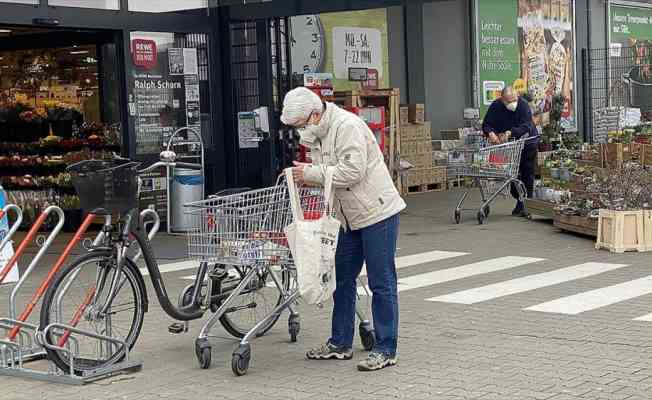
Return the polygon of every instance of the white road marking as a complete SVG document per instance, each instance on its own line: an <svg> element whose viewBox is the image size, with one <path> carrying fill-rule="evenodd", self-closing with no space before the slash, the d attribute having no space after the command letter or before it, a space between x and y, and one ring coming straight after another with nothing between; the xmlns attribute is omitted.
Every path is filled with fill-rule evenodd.
<svg viewBox="0 0 652 400"><path fill-rule="evenodd" d="M652 314L648 314L643 316L633 319L637 321L641 321L652 322Z"/></svg>
<svg viewBox="0 0 652 400"><path fill-rule="evenodd" d="M440 270L416 275L399 279L398 282L398 288L399 292L430 286L483 274L509 269L542 261L545 259L536 258L509 256L482 261L457 267Z"/></svg>
<svg viewBox="0 0 652 400"><path fill-rule="evenodd" d="M431 251L396 258L396 268L400 269L422 264L468 255L468 253L459 252L437 251ZM161 265L160 269L162 273L198 268L199 263L195 261L184 261L175 263ZM195 275L181 277L184 280L195 280ZM366 276L366 271L364 265L360 276ZM140 272L146 273L146 269L144 267Z"/></svg>
<svg viewBox="0 0 652 400"><path fill-rule="evenodd" d="M652 293L652 275L642 278L615 285L593 290L562 298L530 307L525 310L573 315L614 304L648 294ZM640 317L635 320L652 320L645 317Z"/></svg>
<svg viewBox="0 0 652 400"><path fill-rule="evenodd" d="M468 255L468 253L443 251L429 251L431 252L418 253L416 254L398 257L395 260L397 270L405 268L428 263L463 256ZM364 264L360 276L367 276L366 268Z"/></svg>
<svg viewBox="0 0 652 400"><path fill-rule="evenodd" d="M472 304L506 296L529 291L591 276L625 267L628 265L599 263L591 262L560 269L548 272L527 276L498 283L427 299L427 301L466 304Z"/></svg>

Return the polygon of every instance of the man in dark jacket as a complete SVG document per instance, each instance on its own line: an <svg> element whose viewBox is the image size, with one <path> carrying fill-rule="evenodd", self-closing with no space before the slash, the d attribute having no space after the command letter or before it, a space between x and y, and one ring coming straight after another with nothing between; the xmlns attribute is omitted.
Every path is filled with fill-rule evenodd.
<svg viewBox="0 0 652 400"><path fill-rule="evenodd" d="M519 139L527 135L532 138L537 137L538 133L534 123L530 106L525 100L519 97L513 87L508 86L503 89L500 98L494 101L489 108L483 121L482 130L491 144L498 144L506 142L511 138ZM538 138L527 141L522 154L519 170L519 178L526 188L528 198L532 197L534 184L535 165L537 158ZM521 200L517 188L512 183L511 192L512 196L518 201L512 214L516 216L528 216L524 205Z"/></svg>

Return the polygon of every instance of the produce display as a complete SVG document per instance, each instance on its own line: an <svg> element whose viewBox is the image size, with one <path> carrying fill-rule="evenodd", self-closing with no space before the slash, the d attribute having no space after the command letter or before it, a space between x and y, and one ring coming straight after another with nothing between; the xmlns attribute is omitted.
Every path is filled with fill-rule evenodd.
<svg viewBox="0 0 652 400"><path fill-rule="evenodd" d="M74 108L59 104L49 104L47 108L36 108L16 102L0 104L0 181L7 192L10 200L22 208L24 215L24 226L28 227L45 207L52 205L58 205L68 214L72 211L80 215L79 202L71 182L71 176L66 171L67 166L91 158L100 159L112 157L113 152L120 152L119 131L94 122L90 123L83 122L83 115Z"/></svg>

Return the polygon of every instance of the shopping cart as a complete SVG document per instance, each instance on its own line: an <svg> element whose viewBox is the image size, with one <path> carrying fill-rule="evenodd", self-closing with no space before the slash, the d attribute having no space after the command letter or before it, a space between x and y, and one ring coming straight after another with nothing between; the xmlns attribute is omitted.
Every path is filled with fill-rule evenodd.
<svg viewBox="0 0 652 400"><path fill-rule="evenodd" d="M235 304L233 300L246 298L243 294L260 290L265 286L276 288L280 294L274 308L269 314L253 318L254 325L246 330L238 330L244 335L235 335L242 338L232 357L232 371L239 376L247 373L251 357L251 340L262 335L272 327L286 308L290 313L288 324L291 342L296 342L300 327L299 316L294 307L299 299L297 272L288 245L284 230L292 221L289 192L285 180L281 177L275 186L226 196L216 197L186 205L191 216L193 229L188 233L188 256L204 264L226 265L233 269L229 272L240 276L240 283L224 301L202 328L196 342L197 357L202 368L210 366L211 348L208 340L212 329L224 314L224 310L236 307L247 307L246 301L242 304ZM319 219L326 210L322 188L301 187L298 192L305 219ZM374 346L374 334L362 311L358 309L358 315L361 319L360 333L363 346L368 350ZM208 293L212 291L209 280Z"/></svg>
<svg viewBox="0 0 652 400"><path fill-rule="evenodd" d="M526 141L536 139L527 137L519 140L481 148L477 146L469 146L460 149L454 150L449 158L448 177L473 178L474 186L479 188L482 202L478 209L463 209L463 205L470 192L466 190L462 195L455 209L454 216L456 223L460 224L462 212L467 211L477 211L477 221L483 225L490 213L490 205L496 197L507 192L511 184L515 184L521 200L525 199L526 193L525 186L518 178L521 155Z"/></svg>

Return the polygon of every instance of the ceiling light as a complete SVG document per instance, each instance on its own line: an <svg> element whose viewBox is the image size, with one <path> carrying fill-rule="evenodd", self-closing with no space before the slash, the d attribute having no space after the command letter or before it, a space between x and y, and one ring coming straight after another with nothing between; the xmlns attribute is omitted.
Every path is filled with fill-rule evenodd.
<svg viewBox="0 0 652 400"><path fill-rule="evenodd" d="M12 31L13 30L5 29L0 29L0 33L11 33Z"/></svg>
<svg viewBox="0 0 652 400"><path fill-rule="evenodd" d="M79 51L71 51L70 54L72 55L76 55L87 54L90 52L87 50L83 50Z"/></svg>

